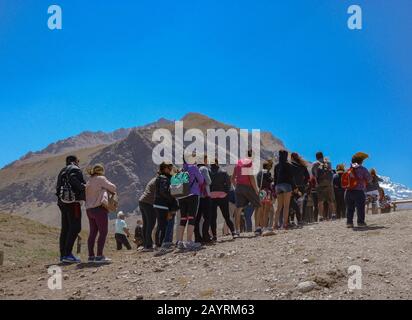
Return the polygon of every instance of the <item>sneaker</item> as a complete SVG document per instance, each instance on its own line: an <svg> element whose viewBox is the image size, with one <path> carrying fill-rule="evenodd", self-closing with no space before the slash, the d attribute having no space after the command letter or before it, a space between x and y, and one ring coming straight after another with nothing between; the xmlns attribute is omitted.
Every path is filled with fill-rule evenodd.
<svg viewBox="0 0 412 320"><path fill-rule="evenodd" d="M201 243L197 242L187 242L185 246L186 250L191 251L195 251L199 250L202 246Z"/></svg>
<svg viewBox="0 0 412 320"><path fill-rule="evenodd" d="M144 248L140 251L143 253L153 252L155 250L152 248Z"/></svg>
<svg viewBox="0 0 412 320"><path fill-rule="evenodd" d="M261 236L262 234L262 229L261 228L257 228L255 232L255 236Z"/></svg>
<svg viewBox="0 0 412 320"><path fill-rule="evenodd" d="M169 253L173 252L173 249L169 247L169 248L162 247L161 249L157 251L154 255L154 257L158 257L163 256Z"/></svg>
<svg viewBox="0 0 412 320"><path fill-rule="evenodd" d="M73 254L70 255L62 258L62 262L75 264L76 263L81 263L81 260L73 255Z"/></svg>
<svg viewBox="0 0 412 320"><path fill-rule="evenodd" d="M237 231L233 233L233 238L236 239L234 238L239 238L240 236L240 232Z"/></svg>
<svg viewBox="0 0 412 320"><path fill-rule="evenodd" d="M176 251L179 252L184 252L186 249L184 243L181 241L179 241L176 246Z"/></svg>
<svg viewBox="0 0 412 320"><path fill-rule="evenodd" d="M347 223L346 227L347 225L347 228L353 228L354 227L353 223Z"/></svg>
<svg viewBox="0 0 412 320"><path fill-rule="evenodd" d="M164 242L161 247L161 251L163 249L170 249L172 248L174 244L171 242Z"/></svg>
<svg viewBox="0 0 412 320"><path fill-rule="evenodd" d="M358 223L357 226L361 228L367 227L367 224L365 223Z"/></svg>
<svg viewBox="0 0 412 320"><path fill-rule="evenodd" d="M96 257L94 256L90 256L92 257L88 257L88 262L91 263L95 262Z"/></svg>
<svg viewBox="0 0 412 320"><path fill-rule="evenodd" d="M111 263L112 261L111 259L107 258L104 256L99 256L95 258L94 262L96 263L100 263L104 264Z"/></svg>

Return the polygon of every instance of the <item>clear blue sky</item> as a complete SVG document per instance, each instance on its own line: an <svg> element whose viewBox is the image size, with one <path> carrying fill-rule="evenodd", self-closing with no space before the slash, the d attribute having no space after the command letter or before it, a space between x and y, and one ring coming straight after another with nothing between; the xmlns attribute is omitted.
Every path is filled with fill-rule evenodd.
<svg viewBox="0 0 412 320"><path fill-rule="evenodd" d="M144 124L160 117L177 118L190 111L201 112L218 119L244 128L269 130L284 141L289 148L300 152L310 160L316 151L322 150L335 162L348 162L355 151L364 151L372 155L368 165L376 167L381 173L412 186L411 122L412 118L412 0L384 0L362 1L326 0L250 1L232 0L184 1L120 0L114 1L64 0L0 0L0 112L2 133L0 167L30 151L41 149L51 142L88 130L110 130ZM63 10L63 31L50 31L47 27L47 7L52 4L60 4ZM363 31L352 31L347 28L347 8L352 4L360 4L363 10Z"/></svg>

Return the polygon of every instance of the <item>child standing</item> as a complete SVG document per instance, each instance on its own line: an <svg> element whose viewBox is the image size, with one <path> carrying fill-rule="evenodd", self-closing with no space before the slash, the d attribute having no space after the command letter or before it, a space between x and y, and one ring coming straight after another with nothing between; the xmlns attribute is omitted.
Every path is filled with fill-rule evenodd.
<svg viewBox="0 0 412 320"><path fill-rule="evenodd" d="M126 222L124 212L120 211L117 216L117 218L115 224L115 237L117 246L117 250L122 250L123 246L124 246L128 249L126 250L131 250L131 246L128 240L128 237L130 237L130 233Z"/></svg>

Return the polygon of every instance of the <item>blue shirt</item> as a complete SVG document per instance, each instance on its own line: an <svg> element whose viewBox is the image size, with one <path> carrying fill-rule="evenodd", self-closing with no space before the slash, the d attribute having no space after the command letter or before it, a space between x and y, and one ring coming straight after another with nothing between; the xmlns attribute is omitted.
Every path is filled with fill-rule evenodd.
<svg viewBox="0 0 412 320"><path fill-rule="evenodd" d="M120 219L116 219L115 226L115 233L117 234L121 234L126 235L124 228L127 228L127 223L125 221Z"/></svg>

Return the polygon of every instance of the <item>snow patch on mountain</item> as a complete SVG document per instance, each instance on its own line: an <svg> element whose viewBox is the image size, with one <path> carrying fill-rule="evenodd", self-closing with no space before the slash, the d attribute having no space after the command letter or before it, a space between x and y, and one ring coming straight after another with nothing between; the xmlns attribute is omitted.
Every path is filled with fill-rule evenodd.
<svg viewBox="0 0 412 320"><path fill-rule="evenodd" d="M389 177L381 176L380 177L385 181L381 182L380 181L380 186L384 189L386 194L390 196L392 200L412 199L412 189L411 189L404 185L399 183L394 182L393 183Z"/></svg>

